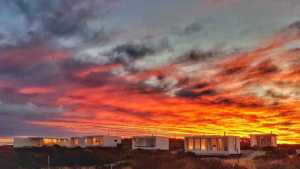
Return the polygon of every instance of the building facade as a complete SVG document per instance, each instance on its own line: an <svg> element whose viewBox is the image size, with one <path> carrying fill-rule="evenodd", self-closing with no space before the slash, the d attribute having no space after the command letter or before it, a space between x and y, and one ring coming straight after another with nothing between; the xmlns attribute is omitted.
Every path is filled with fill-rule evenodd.
<svg viewBox="0 0 300 169"><path fill-rule="evenodd" d="M133 150L137 149L150 150L169 150L169 138L156 136L137 136L132 138L132 148Z"/></svg>
<svg viewBox="0 0 300 169"><path fill-rule="evenodd" d="M251 147L256 147L260 148L269 147L277 147L277 135L275 134L253 134L255 135L250 135L250 139Z"/></svg>
<svg viewBox="0 0 300 169"><path fill-rule="evenodd" d="M29 147L27 148L35 147L52 146L57 145L63 147L79 147L83 148L88 147L117 147L117 145L121 143L121 137L113 136L83 136L85 137L80 137L62 138L58 138L38 137L20 137L14 138L14 142L13 144L14 148L18 148Z"/></svg>
<svg viewBox="0 0 300 169"><path fill-rule="evenodd" d="M71 144L69 145L72 147L83 147L81 148L88 147L117 147L117 145L121 143L121 137L113 136L86 136L82 137L72 137L70 140Z"/></svg>
<svg viewBox="0 0 300 169"><path fill-rule="evenodd" d="M29 147L27 148L35 147L52 146L56 145L64 147L69 147L70 143L68 138L60 138L36 137L22 137L18 138L14 138L13 145L14 148L18 148Z"/></svg>
<svg viewBox="0 0 300 169"><path fill-rule="evenodd" d="M85 147L85 142L83 137L71 137L70 140L70 147Z"/></svg>
<svg viewBox="0 0 300 169"><path fill-rule="evenodd" d="M240 137L234 136L191 136L189 137L185 137L185 142L184 140L185 147L185 151L187 152L191 152L197 155L216 156L220 156L235 155L240 154Z"/></svg>

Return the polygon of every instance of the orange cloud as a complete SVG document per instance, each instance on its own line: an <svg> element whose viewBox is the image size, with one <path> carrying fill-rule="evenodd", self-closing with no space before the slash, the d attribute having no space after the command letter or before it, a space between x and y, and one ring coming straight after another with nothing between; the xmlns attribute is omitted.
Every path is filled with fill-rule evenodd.
<svg viewBox="0 0 300 169"><path fill-rule="evenodd" d="M25 87L27 88L23 88L19 90L19 93L24 94L47 94L55 92L55 89L46 87Z"/></svg>
<svg viewBox="0 0 300 169"><path fill-rule="evenodd" d="M127 136L139 134L156 134L180 137L191 134L228 134L244 136L254 133L267 133L272 132L278 134L280 143L299 143L300 113L299 105L300 95L299 85L300 79L300 69L299 50L287 50L284 46L300 38L292 36L287 38L273 40L258 49L220 58L211 59L208 67L202 67L194 63L183 63L171 64L157 69L138 72L134 72L124 76L104 75L109 77L111 83L88 86L72 86L56 101L56 105L63 105L69 109L63 113L63 117L49 120L30 121L31 124L67 129L79 134L94 133L104 133L111 132L118 135ZM89 75L94 74L93 78L103 78L100 73L107 73L121 65L94 66L75 75L80 79L90 78ZM23 93L32 93L36 92L47 93L47 89L32 88L34 89L23 89ZM186 66L193 66L197 68L187 74L183 71ZM150 86L145 82L152 77L157 77ZM169 78L176 79L168 87ZM156 87L156 83L161 84Z"/></svg>

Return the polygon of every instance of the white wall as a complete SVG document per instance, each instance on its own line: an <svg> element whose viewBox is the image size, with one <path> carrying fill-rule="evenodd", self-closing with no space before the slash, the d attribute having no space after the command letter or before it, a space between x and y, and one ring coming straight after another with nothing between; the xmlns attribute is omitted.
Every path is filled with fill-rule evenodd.
<svg viewBox="0 0 300 169"><path fill-rule="evenodd" d="M132 149L136 149L151 150L169 150L169 138L165 137L154 136L145 136L145 139L152 139L154 137L155 141L155 146L153 147L136 147L134 140L134 138L132 138Z"/></svg>
<svg viewBox="0 0 300 169"><path fill-rule="evenodd" d="M257 141L256 136L252 135L250 137L250 143L251 147L253 147L257 146Z"/></svg>
<svg viewBox="0 0 300 169"><path fill-rule="evenodd" d="M240 154L240 138L238 137L232 136L228 136L228 152L231 154Z"/></svg>
<svg viewBox="0 0 300 169"><path fill-rule="evenodd" d="M103 139L103 145L90 145L85 142L85 139L88 137L76 137L76 139L79 139L79 145L77 145L71 144L70 147L78 147L78 146L82 148L89 147L98 147L96 146L103 147L117 147L117 145L121 143L121 137L113 136L93 136L96 137L101 137L99 138ZM92 136L88 138L94 137Z"/></svg>
<svg viewBox="0 0 300 169"><path fill-rule="evenodd" d="M277 136L275 135L269 135L265 134L267 135L250 135L250 143L251 147L269 147L267 146L273 147L277 147ZM268 146L267 144L263 145L258 145L258 137L260 137L260 139L264 138L264 136L267 140L267 138L269 139L270 137L271 141L271 142Z"/></svg>
<svg viewBox="0 0 300 169"><path fill-rule="evenodd" d="M272 136L271 142L273 147L277 147L277 137L276 136Z"/></svg>
<svg viewBox="0 0 300 169"><path fill-rule="evenodd" d="M14 138L13 143L13 147L17 148L28 147L42 147L43 145L43 138L36 138L28 137L24 138L20 137L21 138ZM102 137L103 141L103 145L99 145L99 146L106 147L117 147L117 145L121 143L121 137L113 136L94 136L97 137ZM74 138L68 138L70 139L66 142L59 142L55 144L58 144L59 146L66 147L81 147L83 148L93 146L91 145L87 145L85 142L85 138L87 137L77 137L75 138L78 139L79 139L79 145L76 145L72 144L72 139L74 139L75 137Z"/></svg>
<svg viewBox="0 0 300 169"><path fill-rule="evenodd" d="M169 138L163 137L156 137L156 149L161 150L169 150Z"/></svg>
<svg viewBox="0 0 300 169"><path fill-rule="evenodd" d="M236 136L197 136L193 137L189 137L185 138L185 143L184 141L185 146L185 150L186 152L190 152L194 153L198 155L223 155L229 155L240 154L240 138ZM194 150L188 149L187 142L191 139L195 140L196 138L200 139L204 139L206 140L214 138L216 139L223 138L227 138L227 145L228 149L227 151L221 150L223 151L217 150L208 150L192 149Z"/></svg>
<svg viewBox="0 0 300 169"><path fill-rule="evenodd" d="M117 147L118 144L121 144L121 137L113 136L103 136L103 140L104 142L103 147Z"/></svg>
<svg viewBox="0 0 300 169"><path fill-rule="evenodd" d="M42 140L43 139L38 140L36 137L35 139L29 138L14 138L13 145L14 148L32 147L41 147L42 145L40 144Z"/></svg>

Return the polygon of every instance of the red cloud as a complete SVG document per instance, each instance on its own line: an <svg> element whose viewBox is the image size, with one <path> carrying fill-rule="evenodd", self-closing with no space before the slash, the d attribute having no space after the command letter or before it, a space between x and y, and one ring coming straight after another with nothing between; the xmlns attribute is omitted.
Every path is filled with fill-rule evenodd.
<svg viewBox="0 0 300 169"><path fill-rule="evenodd" d="M296 129L300 127L299 104L299 81L300 77L299 70L300 63L298 59L299 51L295 50L286 50L284 46L300 38L295 34L287 37L281 35L277 37L255 50L224 57L222 61L218 58L211 60L211 67L197 69L190 74L185 74L181 68L193 63L181 63L168 65L157 69L133 73L121 77L110 74L103 74L121 66L119 65L111 65L90 67L80 72L76 72L75 76L83 80L93 75L94 79L108 78L111 83L95 85L91 86L73 85L60 97L56 101L56 105L62 105L68 108L63 117L50 120L31 121L30 123L43 126L64 128L77 133L100 133L113 132L120 135L127 136L139 134L158 134L170 136L183 136L189 134L221 134L225 132L229 134L244 136L253 133L267 133L272 131L279 135L280 143L299 143L300 132ZM143 82L153 76L162 81L167 77L171 77L177 80L177 84L170 88L162 90L154 90L152 86L148 86ZM41 92L48 92L47 89L22 89L24 93ZM187 94L193 94L193 98L186 95L178 95L178 91L188 91Z"/></svg>

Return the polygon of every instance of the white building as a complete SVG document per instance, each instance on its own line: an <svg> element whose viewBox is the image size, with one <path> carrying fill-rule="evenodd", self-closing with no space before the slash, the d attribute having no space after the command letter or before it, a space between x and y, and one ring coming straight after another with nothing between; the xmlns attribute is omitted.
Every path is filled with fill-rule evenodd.
<svg viewBox="0 0 300 169"><path fill-rule="evenodd" d="M13 146L14 148L18 148L29 147L27 148L35 147L52 146L56 145L64 147L68 147L70 144L69 139L65 138L52 138L34 137L15 137L13 141Z"/></svg>
<svg viewBox="0 0 300 169"><path fill-rule="evenodd" d="M84 137L71 137L70 140L70 147L85 147L85 141Z"/></svg>
<svg viewBox="0 0 300 169"><path fill-rule="evenodd" d="M52 146L57 145L63 147L83 147L81 148L90 147L117 147L117 145L121 143L121 138L116 136L83 136L85 137L80 137L62 138L58 138L38 137L18 137L14 138L13 145L16 148L18 148L29 147L27 148L34 147Z"/></svg>
<svg viewBox="0 0 300 169"><path fill-rule="evenodd" d="M260 148L269 147L277 147L277 135L275 134L253 134L255 135L250 135L250 141L251 147L256 147Z"/></svg>
<svg viewBox="0 0 300 169"><path fill-rule="evenodd" d="M157 136L137 136L132 138L132 148L133 150L137 149L152 150L169 150L169 138Z"/></svg>
<svg viewBox="0 0 300 169"><path fill-rule="evenodd" d="M0 137L0 146L13 145L13 138L9 137Z"/></svg>
<svg viewBox="0 0 300 169"><path fill-rule="evenodd" d="M240 154L240 137L236 136L213 136L205 135L203 136L195 136L185 137L184 143L185 145L185 151L194 153L197 155L217 156L221 156L234 155Z"/></svg>
<svg viewBox="0 0 300 169"><path fill-rule="evenodd" d="M74 137L70 138L70 147L83 147L81 148L88 147L117 147L117 145L121 143L121 137L113 136L106 136L100 135L102 136L90 136L78 137Z"/></svg>

